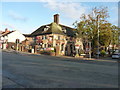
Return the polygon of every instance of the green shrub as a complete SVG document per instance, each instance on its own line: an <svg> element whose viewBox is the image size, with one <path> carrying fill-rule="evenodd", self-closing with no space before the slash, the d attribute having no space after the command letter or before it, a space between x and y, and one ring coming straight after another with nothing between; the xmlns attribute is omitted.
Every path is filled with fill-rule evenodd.
<svg viewBox="0 0 120 90"><path fill-rule="evenodd" d="M49 52L54 52L54 50L50 50Z"/></svg>
<svg viewBox="0 0 120 90"><path fill-rule="evenodd" d="M105 50L101 50L100 54L101 52L101 56L105 56L106 54Z"/></svg>
<svg viewBox="0 0 120 90"><path fill-rule="evenodd" d="M79 54L76 54L76 57L79 57Z"/></svg>
<svg viewBox="0 0 120 90"><path fill-rule="evenodd" d="M80 54L84 54L84 50L80 50L79 54L82 55Z"/></svg>
<svg viewBox="0 0 120 90"><path fill-rule="evenodd" d="M112 53L113 55L115 52L115 50L113 50Z"/></svg>
<svg viewBox="0 0 120 90"><path fill-rule="evenodd" d="M51 52L54 52L54 50L43 50L45 51L40 51L40 54L43 54L50 55Z"/></svg>

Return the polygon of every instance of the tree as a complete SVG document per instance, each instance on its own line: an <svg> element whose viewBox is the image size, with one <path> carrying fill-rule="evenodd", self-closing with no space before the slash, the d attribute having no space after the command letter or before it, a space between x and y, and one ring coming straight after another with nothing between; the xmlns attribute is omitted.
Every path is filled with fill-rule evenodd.
<svg viewBox="0 0 120 90"><path fill-rule="evenodd" d="M76 21L76 22L72 24L76 27L77 32L76 30L77 34L76 37L78 38L82 38L82 40L84 48L85 50L85 47L88 42L89 39L90 41L90 35L91 37L89 29L87 26L90 25L87 23L89 23L87 19L85 14L84 13L81 17L81 21L79 22Z"/></svg>
<svg viewBox="0 0 120 90"><path fill-rule="evenodd" d="M101 46L99 45L102 45L106 47L109 45L110 41L110 38L108 37L111 37L111 24L107 22L109 21L105 20L109 17L107 7L102 7L98 8L96 7L94 8L93 8L91 13L87 15L83 14L80 18L81 20L74 23L74 25L76 28L78 35L77 33L77 37L81 37L83 40L83 42L87 41L88 42L92 42L92 47L93 53L96 53L97 52L97 48ZM109 38L109 39L105 39L108 38Z"/></svg>
<svg viewBox="0 0 120 90"><path fill-rule="evenodd" d="M119 34L120 30L117 26L113 25L112 28L112 34L111 45L113 45L113 49L112 47L113 51L115 49L115 45L118 45L119 43Z"/></svg>
<svg viewBox="0 0 120 90"><path fill-rule="evenodd" d="M110 45L112 37L112 34L111 23L103 23L105 24L101 24L100 31L100 42L99 42L101 46L105 47L103 48L106 52L106 48Z"/></svg>

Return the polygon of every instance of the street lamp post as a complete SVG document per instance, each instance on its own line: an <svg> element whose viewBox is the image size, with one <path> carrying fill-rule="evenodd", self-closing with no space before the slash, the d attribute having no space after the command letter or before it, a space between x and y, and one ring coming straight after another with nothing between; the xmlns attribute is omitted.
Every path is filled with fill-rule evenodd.
<svg viewBox="0 0 120 90"><path fill-rule="evenodd" d="M89 42L89 57L91 60L91 42Z"/></svg>
<svg viewBox="0 0 120 90"><path fill-rule="evenodd" d="M19 39L16 39L16 51L18 51L18 49Z"/></svg>
<svg viewBox="0 0 120 90"><path fill-rule="evenodd" d="M97 58L99 58L99 14L98 17L98 52L97 50L98 53Z"/></svg>

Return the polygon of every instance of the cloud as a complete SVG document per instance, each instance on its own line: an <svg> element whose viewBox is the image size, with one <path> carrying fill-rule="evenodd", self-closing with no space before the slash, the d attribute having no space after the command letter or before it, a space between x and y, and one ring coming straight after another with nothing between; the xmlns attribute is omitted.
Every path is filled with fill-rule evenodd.
<svg viewBox="0 0 120 90"><path fill-rule="evenodd" d="M9 11L8 14L13 20L22 21L24 22L28 20L26 17L24 17L21 15L13 11Z"/></svg>
<svg viewBox="0 0 120 90"><path fill-rule="evenodd" d="M0 31L4 31L7 27L10 31L15 30L16 30L22 33L29 33L29 32L31 28L27 28L26 30L25 26L23 29L23 27L19 27L13 24L7 23L8 22L3 22L2 25L1 29L3 29Z"/></svg>
<svg viewBox="0 0 120 90"><path fill-rule="evenodd" d="M9 28L12 29L16 29L14 30L18 29L13 25L9 23L2 23L2 26L9 29Z"/></svg>
<svg viewBox="0 0 120 90"><path fill-rule="evenodd" d="M81 14L85 13L86 9L86 7L83 7L80 3L66 2L57 2L56 0L50 1L52 0L47 0L45 6L45 7L50 8L50 9L58 12L62 14L66 17L70 18L71 19L78 19L81 15Z"/></svg>
<svg viewBox="0 0 120 90"><path fill-rule="evenodd" d="M119 0L58 0L56 1L65 2L119 2ZM52 2L54 0L2 0L2 2L42 2L51 1Z"/></svg>
<svg viewBox="0 0 120 90"><path fill-rule="evenodd" d="M113 6L115 7L111 7L110 9L113 13L114 11L114 14L118 15L118 10L119 10L118 6Z"/></svg>
<svg viewBox="0 0 120 90"><path fill-rule="evenodd" d="M112 24L118 26L118 19L116 19L112 21Z"/></svg>
<svg viewBox="0 0 120 90"><path fill-rule="evenodd" d="M110 18L108 18L113 25L117 25L118 27L119 15L118 16L119 12L118 10L119 10L118 6L113 6L115 7L110 7L109 10L110 13L111 11L111 14ZM113 14L114 12L114 15L111 15Z"/></svg>

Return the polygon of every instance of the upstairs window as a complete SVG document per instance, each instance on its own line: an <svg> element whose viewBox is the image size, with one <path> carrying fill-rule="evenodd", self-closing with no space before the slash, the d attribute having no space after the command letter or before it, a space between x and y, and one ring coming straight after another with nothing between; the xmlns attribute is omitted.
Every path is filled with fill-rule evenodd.
<svg viewBox="0 0 120 90"><path fill-rule="evenodd" d="M47 31L48 29L49 28L44 28L43 32L44 31Z"/></svg>
<svg viewBox="0 0 120 90"><path fill-rule="evenodd" d="M36 40L36 37L33 37L33 40Z"/></svg>
<svg viewBox="0 0 120 90"><path fill-rule="evenodd" d="M43 40L47 39L47 36L45 35L43 36L42 37Z"/></svg>
<svg viewBox="0 0 120 90"><path fill-rule="evenodd" d="M45 36L45 39L47 39L47 36Z"/></svg>
<svg viewBox="0 0 120 90"><path fill-rule="evenodd" d="M63 26L62 30L65 34L66 32L66 30Z"/></svg>
<svg viewBox="0 0 120 90"><path fill-rule="evenodd" d="M51 26L45 26L43 30L43 31L47 31L50 27Z"/></svg>
<svg viewBox="0 0 120 90"><path fill-rule="evenodd" d="M53 47L53 44L48 44L48 47Z"/></svg>

